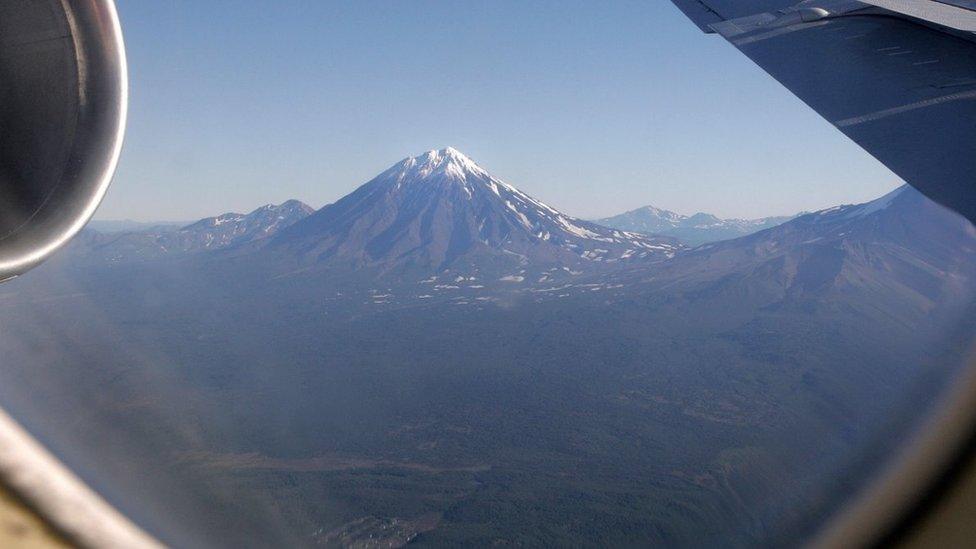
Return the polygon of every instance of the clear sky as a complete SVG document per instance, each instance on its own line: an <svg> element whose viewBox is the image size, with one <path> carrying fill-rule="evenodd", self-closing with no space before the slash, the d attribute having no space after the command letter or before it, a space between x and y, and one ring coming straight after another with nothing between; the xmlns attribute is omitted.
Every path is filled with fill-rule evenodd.
<svg viewBox="0 0 976 549"><path fill-rule="evenodd" d="M565 212L582 217L599 217L650 204L684 213L706 211L725 216L750 217L790 213L871 199L898 185L900 181L717 36L704 36L666 0L583 1L233 0L118 0L129 55L131 104L126 145L115 182L97 215L99 219L190 220L227 211L248 211L263 204L297 197L317 208L336 200L400 159L433 148L455 146L497 176Z"/></svg>

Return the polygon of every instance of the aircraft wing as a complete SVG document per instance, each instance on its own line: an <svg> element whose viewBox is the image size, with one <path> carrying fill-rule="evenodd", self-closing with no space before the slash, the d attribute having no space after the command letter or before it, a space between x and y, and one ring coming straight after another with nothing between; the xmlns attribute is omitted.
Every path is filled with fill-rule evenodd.
<svg viewBox="0 0 976 549"><path fill-rule="evenodd" d="M976 106L976 0L832 0L795 2L790 0L672 0L703 31L721 35L851 139L905 180L933 199L952 207L976 223ZM798 149L795 162L812 170L833 159L812 156Z"/></svg>

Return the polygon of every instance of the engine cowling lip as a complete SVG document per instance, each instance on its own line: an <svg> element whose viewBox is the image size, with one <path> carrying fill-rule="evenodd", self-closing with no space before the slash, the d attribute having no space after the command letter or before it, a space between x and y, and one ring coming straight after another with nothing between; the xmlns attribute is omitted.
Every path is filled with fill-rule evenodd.
<svg viewBox="0 0 976 549"><path fill-rule="evenodd" d="M62 204L53 206L41 228L28 227L13 246L0 243L0 281L18 276L41 263L81 231L96 211L112 182L123 146L128 111L128 73L123 36L114 0L59 0L69 21L73 40L79 52L79 66L89 70L85 86L96 91L88 95L87 127L80 128L82 136L73 143L70 166L60 184ZM87 93L87 89L80 89L79 93ZM64 194L73 197L66 201Z"/></svg>

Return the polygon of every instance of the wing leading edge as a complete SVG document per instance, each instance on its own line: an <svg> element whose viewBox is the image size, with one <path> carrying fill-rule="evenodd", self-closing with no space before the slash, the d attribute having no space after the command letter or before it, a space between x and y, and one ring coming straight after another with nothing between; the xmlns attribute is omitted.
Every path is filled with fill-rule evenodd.
<svg viewBox="0 0 976 549"><path fill-rule="evenodd" d="M958 30L966 21L955 17L949 26L851 0L807 1L797 4L789 0L673 0L701 28L721 35L827 120L898 175L931 198L949 206L976 222L976 119L976 43L970 39L976 35ZM796 159L813 169L831 159L810 158L798 151ZM955 0L954 9L975 13L963 8L969 0ZM929 0L898 0L905 4L929 3ZM867 0L875 4L895 0Z"/></svg>

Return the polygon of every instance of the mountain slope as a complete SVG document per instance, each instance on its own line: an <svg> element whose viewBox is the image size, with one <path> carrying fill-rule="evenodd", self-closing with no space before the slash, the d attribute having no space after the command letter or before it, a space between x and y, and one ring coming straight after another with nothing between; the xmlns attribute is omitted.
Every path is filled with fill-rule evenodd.
<svg viewBox="0 0 976 549"><path fill-rule="evenodd" d="M528 275L523 271L546 268L595 268L621 262L667 258L683 247L671 238L651 237L608 228L565 215L496 178L455 149L449 148L402 160L339 201L324 208L269 240L267 248L276 253L296 254L307 264L369 267L384 271L434 273L449 269L466 275L489 270L491 276L508 276L514 280Z"/></svg>
<svg viewBox="0 0 976 549"><path fill-rule="evenodd" d="M646 206L614 216L594 221L608 227L639 233L671 236L691 246L712 242L736 238L776 226L791 219L787 216L769 217L751 220L743 219L722 219L708 213L698 213L688 216L650 206Z"/></svg>
<svg viewBox="0 0 976 549"><path fill-rule="evenodd" d="M964 290L976 276L976 230L967 220L924 197L921 193L906 185L876 200L864 204L841 206L801 216L782 225L741 238L704 245L681 255L655 272L656 282L703 301L737 303L731 310L751 305L776 308L811 307L827 311L834 307L855 309L877 321L897 322L913 315L923 316L934 310L955 310L957 304L966 303L970 297Z"/></svg>

